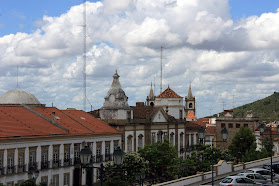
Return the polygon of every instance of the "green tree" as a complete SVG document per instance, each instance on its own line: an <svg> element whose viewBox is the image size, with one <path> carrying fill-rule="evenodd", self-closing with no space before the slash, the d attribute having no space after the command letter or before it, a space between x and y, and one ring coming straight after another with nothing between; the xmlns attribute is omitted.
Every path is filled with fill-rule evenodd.
<svg viewBox="0 0 279 186"><path fill-rule="evenodd" d="M105 168L105 184L109 185L113 184L116 185L123 185L128 184L132 185L136 182L135 177L136 174L143 171L146 175L148 172L148 161L144 160L138 153L126 153L124 159L123 164L119 166L114 165L110 164L107 164ZM121 184L120 184L119 179L123 180L122 181Z"/></svg>
<svg viewBox="0 0 279 186"><path fill-rule="evenodd" d="M168 140L166 140L162 143L158 142L150 145L146 145L144 148L139 150L139 154L146 160L149 162L149 178L154 180L155 181L163 182L166 181L174 179L176 175L178 175L179 162L179 158L177 156L177 152L175 148L170 144Z"/></svg>
<svg viewBox="0 0 279 186"><path fill-rule="evenodd" d="M256 152L256 138L254 134L250 128L246 127L241 127L240 129L235 135L230 146L229 145L229 149L232 155L241 160L245 155L245 160L252 160L257 157L255 156ZM250 159L249 157L250 155Z"/></svg>

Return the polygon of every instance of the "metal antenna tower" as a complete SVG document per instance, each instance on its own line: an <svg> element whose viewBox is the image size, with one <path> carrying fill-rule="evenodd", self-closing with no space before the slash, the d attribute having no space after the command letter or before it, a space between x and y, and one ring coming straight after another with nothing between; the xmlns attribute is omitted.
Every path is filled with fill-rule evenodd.
<svg viewBox="0 0 279 186"><path fill-rule="evenodd" d="M83 110L86 111L86 0L83 0L83 26L82 24L83 28L83 92L84 90L83 95L84 93L83 98Z"/></svg>
<svg viewBox="0 0 279 186"><path fill-rule="evenodd" d="M162 57L163 53L162 55L163 51L163 47L161 45L161 80L160 89L160 93L162 93Z"/></svg>

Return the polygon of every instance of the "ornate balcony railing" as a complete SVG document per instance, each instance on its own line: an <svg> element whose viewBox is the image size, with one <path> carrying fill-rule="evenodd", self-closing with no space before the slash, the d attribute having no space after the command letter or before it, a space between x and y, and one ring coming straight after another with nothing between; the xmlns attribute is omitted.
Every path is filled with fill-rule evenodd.
<svg viewBox="0 0 279 186"><path fill-rule="evenodd" d="M96 155L96 162L102 162L103 160L103 155Z"/></svg>
<svg viewBox="0 0 279 186"><path fill-rule="evenodd" d="M5 175L6 173L5 169L6 171L6 167L1 167L0 170L0 175Z"/></svg>
<svg viewBox="0 0 279 186"><path fill-rule="evenodd" d="M15 170L15 166L7 166L7 174L14 174L16 169Z"/></svg>
<svg viewBox="0 0 279 186"><path fill-rule="evenodd" d="M41 162L41 169L49 169L50 167L50 161L43 161L45 162Z"/></svg>
<svg viewBox="0 0 279 186"><path fill-rule="evenodd" d="M66 166L70 166L73 165L72 161L73 163L73 159L69 159L71 158L67 159L64 159L64 164L62 165Z"/></svg>
<svg viewBox="0 0 279 186"><path fill-rule="evenodd" d="M80 164L80 158L75 157L74 160L74 165L79 164Z"/></svg>
<svg viewBox="0 0 279 186"><path fill-rule="evenodd" d="M20 164L22 165L17 165L17 171L18 173L22 172L26 172L26 164Z"/></svg>
<svg viewBox="0 0 279 186"><path fill-rule="evenodd" d="M112 159L112 154L105 154L105 161L111 161Z"/></svg>
<svg viewBox="0 0 279 186"><path fill-rule="evenodd" d="M30 162L28 165L28 170L33 170L31 171L38 170L38 163L36 162Z"/></svg>
<svg viewBox="0 0 279 186"><path fill-rule="evenodd" d="M53 160L52 163L52 168L56 168L61 167L61 160Z"/></svg>
<svg viewBox="0 0 279 186"><path fill-rule="evenodd" d="M191 146L186 146L186 152L190 152L194 150L195 150L195 146L193 145L189 145Z"/></svg>

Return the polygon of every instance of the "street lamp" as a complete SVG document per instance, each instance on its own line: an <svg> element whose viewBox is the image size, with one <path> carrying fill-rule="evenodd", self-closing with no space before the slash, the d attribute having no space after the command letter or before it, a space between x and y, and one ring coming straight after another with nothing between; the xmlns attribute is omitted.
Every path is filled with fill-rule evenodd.
<svg viewBox="0 0 279 186"><path fill-rule="evenodd" d="M228 134L228 132L226 128L224 127L221 132L221 137L223 141L214 141L214 139L213 137L211 141L204 141L207 142L211 142L212 154L212 169L211 167L212 171L212 186L214 185L214 160L213 155L214 157L213 148L214 142L226 142ZM201 143L203 143L205 135L205 129L206 128L202 127L198 130L198 135Z"/></svg>
<svg viewBox="0 0 279 186"><path fill-rule="evenodd" d="M80 152L81 168L86 168L87 170L86 181L88 186L91 185L92 181L92 174L87 174L93 171L89 171L92 170L94 168L96 168L100 170L100 181L101 181L100 185L103 186L103 181L104 165L102 164L98 167L93 166L93 163L90 163L91 155L92 157L92 151L86 146L84 146L84 147ZM126 154L120 149L122 148L118 147L116 148L113 154L114 159L114 163L117 165L119 165L123 163L124 155Z"/></svg>
<svg viewBox="0 0 279 186"><path fill-rule="evenodd" d="M138 182L140 186L143 186L144 181L145 177L145 172L143 171L139 172L141 173L136 173L135 176L135 178Z"/></svg>
<svg viewBox="0 0 279 186"><path fill-rule="evenodd" d="M273 170L272 163L273 147L273 142L272 135L279 135L275 133L276 134L272 134L272 127L270 124L269 131L270 133L269 134L271 146L270 144L270 163L271 179L272 184L273 182ZM258 128L259 128L260 132L260 136L261 135L263 136L265 129L265 124L260 124ZM277 125L277 133L279 133L279 125Z"/></svg>

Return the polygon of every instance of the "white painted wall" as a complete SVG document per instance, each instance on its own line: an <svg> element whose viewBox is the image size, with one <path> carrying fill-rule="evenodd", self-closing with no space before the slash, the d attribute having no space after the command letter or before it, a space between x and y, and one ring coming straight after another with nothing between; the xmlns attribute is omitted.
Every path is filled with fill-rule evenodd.
<svg viewBox="0 0 279 186"><path fill-rule="evenodd" d="M105 145L105 141L109 141L113 142L115 140L121 141L121 137L120 133L115 135L91 136L85 136L82 138L70 138L72 137L61 139L33 139L22 141L14 142L10 142L0 143L0 150L4 150L4 164L3 168L7 166L7 149L15 149L15 153L20 148L25 148L25 164L29 164L29 147L37 147L36 154L36 160L37 162L41 160L41 146L49 146L48 153L48 160L52 162L53 156L53 145L60 145L60 158L62 161L64 158L64 144L70 144L70 158L74 158L74 144L77 143L81 144L83 142L89 142L93 143L93 149L92 154L95 155L96 147L96 142L102 141ZM59 177L59 185L63 185L64 181L64 173L70 173L70 185L73 185L73 175L74 166L68 167L62 167L53 169L39 170L40 172L39 176L37 179L37 183L41 182L41 176L48 176L48 183L52 182L52 176L58 173ZM0 178L0 182L5 184L8 182L14 181L15 184L19 180L24 180L28 179L27 171L23 173L14 174L2 176ZM18 156L15 154L14 165L17 166L18 162ZM114 150L112 147L109 152L112 154ZM83 183L85 183L84 180L83 178ZM85 178L85 175L82 176ZM63 160L62 164L63 166Z"/></svg>

